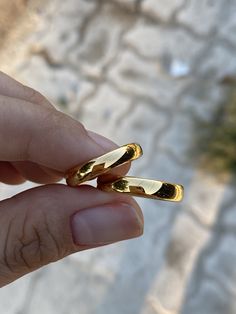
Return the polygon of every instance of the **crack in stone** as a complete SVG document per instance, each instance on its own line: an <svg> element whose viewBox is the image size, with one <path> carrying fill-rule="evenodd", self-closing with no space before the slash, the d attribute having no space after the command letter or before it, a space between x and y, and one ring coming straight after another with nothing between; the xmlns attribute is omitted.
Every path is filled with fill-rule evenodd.
<svg viewBox="0 0 236 314"><path fill-rule="evenodd" d="M96 5L95 9L89 14L86 16L82 24L78 29L79 35L80 33L80 38L79 43L82 45L86 36L87 32L87 30L93 19L101 12L103 3L105 1L101 0L97 0L96 2L95 0Z"/></svg>
<svg viewBox="0 0 236 314"><path fill-rule="evenodd" d="M187 7L190 0L184 0L184 2L173 11L170 17L170 20L174 20L177 21L177 15L181 13L181 11L182 11Z"/></svg>
<svg viewBox="0 0 236 314"><path fill-rule="evenodd" d="M190 26L181 22L177 21L176 18L171 18L167 20L164 20L159 17L156 17L152 16L145 12L141 11L139 14L139 18L141 18L147 23L152 23L154 24L172 28L175 29L184 30L188 35L197 40L206 40L210 38L215 32L216 34L216 30L213 30L206 34L199 33Z"/></svg>
<svg viewBox="0 0 236 314"><path fill-rule="evenodd" d="M236 293L236 288L229 287L225 281L218 277L213 275L213 274L206 273L205 280L208 281L214 282L214 285L218 286L220 291L227 296L235 297Z"/></svg>
<svg viewBox="0 0 236 314"><path fill-rule="evenodd" d="M101 85L99 82L97 82L94 87L93 90L80 101L79 106L76 113L74 113L74 117L79 120L83 119L84 111L87 102L88 102L93 98L95 97Z"/></svg>

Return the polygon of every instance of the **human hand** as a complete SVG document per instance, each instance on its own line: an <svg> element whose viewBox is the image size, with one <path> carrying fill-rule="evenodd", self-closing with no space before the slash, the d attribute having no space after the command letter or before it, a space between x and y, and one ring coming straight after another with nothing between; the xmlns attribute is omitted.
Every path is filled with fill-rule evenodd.
<svg viewBox="0 0 236 314"><path fill-rule="evenodd" d="M0 202L0 287L5 285L30 272L75 252L139 236L143 233L143 218L141 210L135 200L126 195L104 192L88 185L84 185L74 188L61 184L56 184L70 167L84 163L92 158L105 153L117 147L114 143L105 138L87 130L77 121L58 111L40 94L32 89L21 84L0 72L0 181L9 184L20 184L26 180L46 184L23 192ZM113 169L111 173L123 175L128 171L129 164L118 169Z"/></svg>

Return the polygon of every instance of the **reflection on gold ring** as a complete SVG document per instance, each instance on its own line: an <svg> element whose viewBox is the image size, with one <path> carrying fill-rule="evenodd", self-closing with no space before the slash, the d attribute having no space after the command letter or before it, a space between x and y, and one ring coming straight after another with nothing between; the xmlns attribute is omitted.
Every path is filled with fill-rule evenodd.
<svg viewBox="0 0 236 314"><path fill-rule="evenodd" d="M91 180L107 172L111 169L118 166L122 165L128 162L136 159L142 156L142 149L140 145L135 143L124 145L114 150L103 155L93 159L83 165L74 167L67 172L66 177L66 181L69 186L76 186L86 181Z"/></svg>
<svg viewBox="0 0 236 314"><path fill-rule="evenodd" d="M101 183L99 182L97 187L103 191L112 192L126 193L131 195L136 196L155 199L162 200L177 202L183 200L184 189L182 185L169 183L155 180L145 179L142 178L125 176L126 177L120 177L115 180L111 182Z"/></svg>

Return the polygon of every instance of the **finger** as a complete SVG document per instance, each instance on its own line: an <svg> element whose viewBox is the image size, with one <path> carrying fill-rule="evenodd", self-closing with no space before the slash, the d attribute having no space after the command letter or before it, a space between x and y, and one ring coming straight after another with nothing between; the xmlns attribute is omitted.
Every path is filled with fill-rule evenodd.
<svg viewBox="0 0 236 314"><path fill-rule="evenodd" d="M63 174L64 176L63 172L55 171L57 170L51 169L49 168L44 166L40 166L40 167L43 171L47 173L51 176L56 176L62 178L63 178Z"/></svg>
<svg viewBox="0 0 236 314"><path fill-rule="evenodd" d="M6 96L16 98L40 105L50 108L54 108L54 106L41 94L35 90L27 86L26 86L15 80L6 74L0 71L0 94Z"/></svg>
<svg viewBox="0 0 236 314"><path fill-rule="evenodd" d="M43 166L40 166L32 162L25 161L23 161L18 162L12 162L12 164L23 177L27 180L38 183L42 184L46 184L53 183L60 181L63 177L63 173ZM105 181L113 180L114 179L116 175L121 174L121 172L126 173L127 173L130 167L130 163L122 166L123 169L120 167L114 170L112 175L108 174L107 174L100 176L100 181L106 182ZM95 140L100 138L103 143L104 147L108 149L109 151L110 146L113 145L113 142L109 140L104 137L99 135L94 132L90 131L88 131L89 135ZM108 142L109 144L106 143Z"/></svg>
<svg viewBox="0 0 236 314"><path fill-rule="evenodd" d="M25 161L27 162L12 162L13 165L19 172L24 178L33 182L44 184L54 183L59 181L63 178L64 174L61 172L42 166L40 166L32 162ZM100 181L104 182L107 181L112 180L118 175L122 173L127 173L130 167L130 162L113 170L113 174L105 174L99 177ZM99 140L103 141L103 147L109 149L114 143L106 138L91 131L88 131L89 135L95 140Z"/></svg>
<svg viewBox="0 0 236 314"><path fill-rule="evenodd" d="M57 182L62 179L62 177L55 174L53 175L52 173L50 174L43 169L38 165L32 162L26 161L20 161L18 162L12 162L12 164L17 170L21 175L23 177L27 180L37 183L44 184L54 183Z"/></svg>
<svg viewBox="0 0 236 314"><path fill-rule="evenodd" d="M23 100L29 101L29 102L48 107L49 108L54 108L54 106L41 94L35 90L27 86L26 86L15 80L6 74L0 71L0 94ZM114 174L118 173L122 173L124 174L128 172L129 166L121 166L120 169L114 170L113 169ZM111 144L113 148L114 143L110 142L108 144L106 138L102 137L100 139L107 148L107 151L109 151L111 147ZM100 140L99 139L99 135L93 132L90 132L92 138ZM45 171L48 172L53 173L55 176L55 172L48 170L50 171ZM47 181L50 182L56 182L54 181Z"/></svg>
<svg viewBox="0 0 236 314"><path fill-rule="evenodd" d="M0 182L7 184L13 185L18 184L25 182L25 178L8 162L6 162L0 161Z"/></svg>
<svg viewBox="0 0 236 314"><path fill-rule="evenodd" d="M16 98L23 100L29 101L29 102L55 109L53 105L41 94L37 91L29 87L24 85L12 78L6 74L0 71L0 94L11 97ZM113 146L115 149L114 143L99 135L89 130L89 134L95 141L97 140L102 142L102 146L106 148L106 151L109 151ZM129 165L125 165L111 171L114 175L121 174L126 174L131 166ZM42 170L54 176L59 176L55 171L51 169L46 167L42 167ZM101 176L101 180L105 180L104 181L112 179L115 176L106 175L105 176ZM57 182L51 180L46 182ZM61 171L60 176L64 176Z"/></svg>
<svg viewBox="0 0 236 314"><path fill-rule="evenodd" d="M60 259L72 253L82 250L112 243L136 237L141 235L143 231L143 216L136 202L131 198L124 195L118 195L114 193L108 193L100 191L90 186L84 185L77 188L72 188L59 184L37 187L36 188L26 191L15 196L0 203L0 262L1 266L0 277L0 287L42 266Z"/></svg>
<svg viewBox="0 0 236 314"><path fill-rule="evenodd" d="M58 171L63 173L72 167L82 164L91 159L107 152L109 144L110 150L118 147L113 142L110 146L110 140L104 147L104 139L100 140L99 136L94 140L85 129L82 124L61 112L44 107L35 105L18 99L11 98L4 96L0 96L0 109L2 114L0 116L0 145L5 148L0 151L0 159L11 161L30 161L38 164Z"/></svg>

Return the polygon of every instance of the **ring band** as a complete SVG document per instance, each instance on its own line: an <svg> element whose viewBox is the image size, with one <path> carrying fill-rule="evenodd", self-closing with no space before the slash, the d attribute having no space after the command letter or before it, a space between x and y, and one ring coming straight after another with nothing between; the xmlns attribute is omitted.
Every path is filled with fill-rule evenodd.
<svg viewBox="0 0 236 314"><path fill-rule="evenodd" d="M98 188L104 191L111 192L127 193L133 196L143 197L148 198L162 200L177 202L183 200L184 189L182 185L175 184L154 180L146 179L135 177L123 176L125 177L120 177L114 181L106 183L102 183L98 182Z"/></svg>
<svg viewBox="0 0 236 314"><path fill-rule="evenodd" d="M91 180L107 172L111 169L118 166L122 165L128 162L136 159L142 156L142 149L140 145L135 143L124 145L114 150L103 155L93 159L86 163L81 166L74 167L67 172L66 177L66 181L68 185L73 187L78 185L86 181Z"/></svg>

